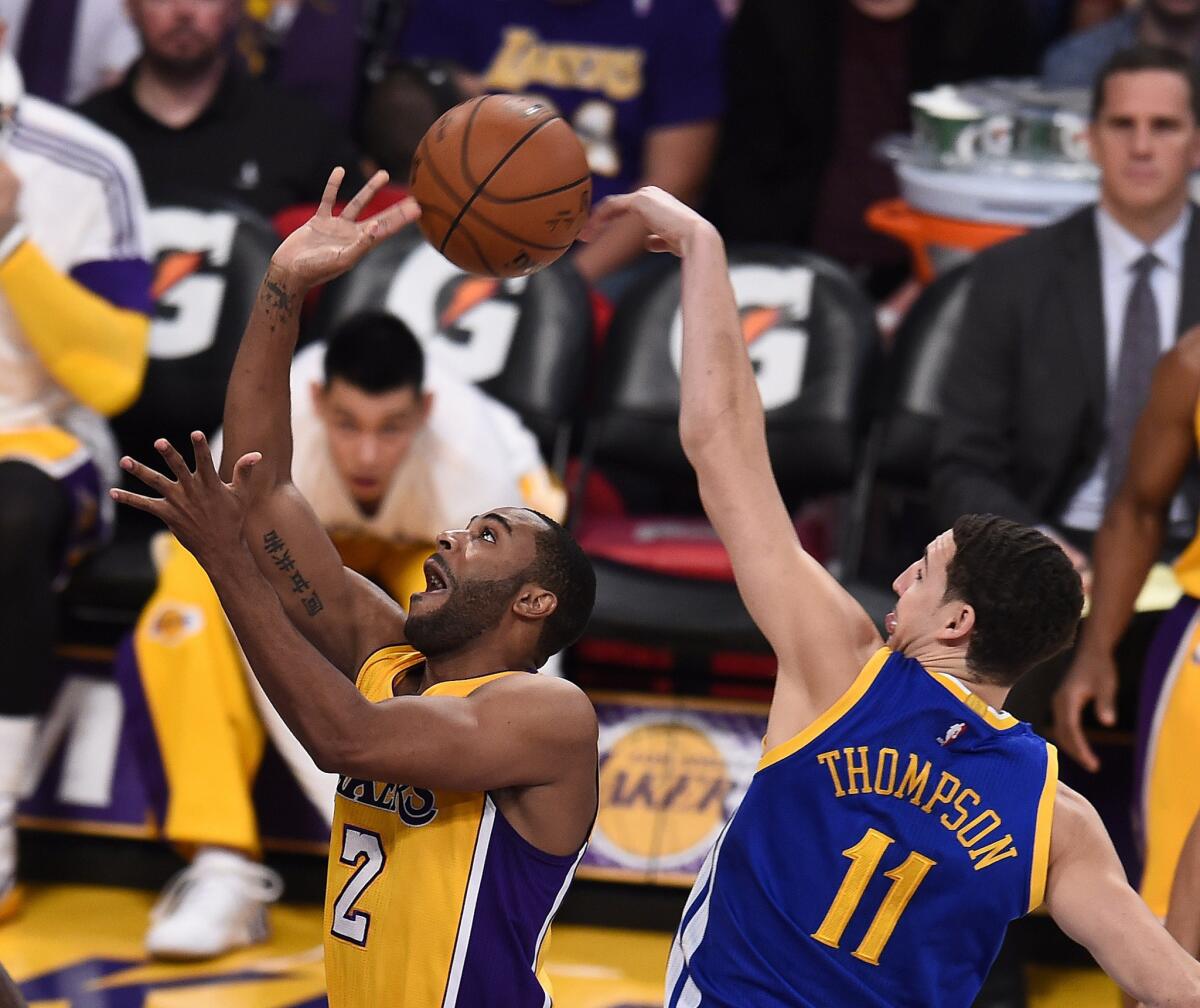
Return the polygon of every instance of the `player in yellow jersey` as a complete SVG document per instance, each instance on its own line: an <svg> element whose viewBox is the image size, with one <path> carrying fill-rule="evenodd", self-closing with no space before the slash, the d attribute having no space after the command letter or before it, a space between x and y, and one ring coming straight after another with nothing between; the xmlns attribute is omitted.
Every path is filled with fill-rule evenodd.
<svg viewBox="0 0 1200 1008"><path fill-rule="evenodd" d="M1150 569L1163 550L1172 504L1200 447L1200 327L1186 332L1157 365L1147 405L1138 422L1123 483L1108 508L1093 547L1094 571L1091 611L1083 627L1074 661L1055 698L1056 727L1062 747L1090 771L1100 765L1083 734L1081 713L1092 702L1102 724L1115 724L1117 687L1116 646L1133 614L1135 601ZM1145 854L1140 891L1151 909L1162 918L1166 913L1176 865L1191 823L1200 811L1200 782L1195 773L1200 751L1200 532L1175 563L1175 574L1184 595L1161 622L1147 654L1137 713L1135 811Z"/></svg>
<svg viewBox="0 0 1200 1008"><path fill-rule="evenodd" d="M356 218L387 177L381 172L335 218L332 209L342 172L330 177L318 213L277 249L253 308L227 392L222 473L216 474L204 436L194 433L195 472L164 439L155 444L177 479L172 480L126 457L121 465L162 495L161 500L113 490L113 498L160 517L208 572L255 675L284 720L321 768L339 773L325 912L326 967L331 1007L493 1005L542 1007L551 997L541 966L549 927L582 854L597 808L597 723L585 694L567 681L532 674L547 658L579 637L590 613L596 586L590 564L567 531L536 511L506 507L471 519L466 527L442 533L426 566L427 590L412 595L408 615L380 589L343 567L325 531L292 483L288 366L297 340L299 309L307 290L350 269L372 245L415 220L419 211L410 199L363 223Z"/></svg>

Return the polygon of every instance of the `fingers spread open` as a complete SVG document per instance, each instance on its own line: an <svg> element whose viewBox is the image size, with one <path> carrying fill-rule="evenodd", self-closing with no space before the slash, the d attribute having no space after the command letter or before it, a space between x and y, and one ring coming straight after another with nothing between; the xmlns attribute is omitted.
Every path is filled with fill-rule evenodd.
<svg viewBox="0 0 1200 1008"><path fill-rule="evenodd" d="M165 496L176 484L163 474L126 455L121 460L120 465L125 470L152 489Z"/></svg>
<svg viewBox="0 0 1200 1008"><path fill-rule="evenodd" d="M165 510L166 504L164 500L131 493L122 489L114 488L110 490L110 497L118 503L126 505L155 516L165 521Z"/></svg>
<svg viewBox="0 0 1200 1008"><path fill-rule="evenodd" d="M185 482L191 479L192 473L183 458L171 443L166 438L159 438L155 443L155 447L165 461L178 481Z"/></svg>
<svg viewBox="0 0 1200 1008"><path fill-rule="evenodd" d="M331 216L336 197L345 173L344 169L339 166L332 170L326 184L317 212L317 216Z"/></svg>
<svg viewBox="0 0 1200 1008"><path fill-rule="evenodd" d="M387 172L381 169L374 173L366 183L347 204L342 212L341 217L350 221L356 221L361 213L388 181L389 177Z"/></svg>
<svg viewBox="0 0 1200 1008"><path fill-rule="evenodd" d="M195 460L195 469L197 476L207 480L215 479L217 475L210 447L204 434L200 431L193 431L191 435Z"/></svg>

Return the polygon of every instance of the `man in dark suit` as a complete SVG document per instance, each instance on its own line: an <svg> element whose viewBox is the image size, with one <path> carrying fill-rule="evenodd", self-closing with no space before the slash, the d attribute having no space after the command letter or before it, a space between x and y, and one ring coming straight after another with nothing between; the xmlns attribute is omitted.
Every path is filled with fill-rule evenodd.
<svg viewBox="0 0 1200 1008"><path fill-rule="evenodd" d="M990 512L1039 526L1063 543L1087 581L1091 539L1122 474L1134 422L1147 393L1154 364L1184 330L1200 322L1200 224L1188 195L1188 174L1200 165L1200 85L1190 62L1171 50L1145 47L1119 52L1105 67L1095 85L1090 141L1101 172L1100 200L1060 222L999 245L981 254L972 265L972 289L944 388L945 414L934 455L933 494L939 522L947 526L962 513Z"/></svg>

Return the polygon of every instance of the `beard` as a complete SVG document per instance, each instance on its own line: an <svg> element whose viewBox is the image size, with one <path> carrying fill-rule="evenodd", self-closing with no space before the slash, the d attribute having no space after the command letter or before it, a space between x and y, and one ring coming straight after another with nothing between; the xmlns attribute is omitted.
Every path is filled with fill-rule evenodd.
<svg viewBox="0 0 1200 1008"><path fill-rule="evenodd" d="M218 45L189 57L174 57L146 48L142 56L142 61L157 76L177 84L188 84L206 75L221 60L223 53L222 47Z"/></svg>
<svg viewBox="0 0 1200 1008"><path fill-rule="evenodd" d="M507 580L458 582L441 606L426 614L410 614L405 625L405 636L411 645L428 657L437 657L459 650L497 625L516 591L524 581L524 575Z"/></svg>

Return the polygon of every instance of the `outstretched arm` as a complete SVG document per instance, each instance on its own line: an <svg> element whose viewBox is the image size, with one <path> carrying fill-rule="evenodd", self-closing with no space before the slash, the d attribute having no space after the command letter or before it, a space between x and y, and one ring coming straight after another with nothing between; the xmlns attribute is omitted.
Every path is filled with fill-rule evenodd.
<svg viewBox="0 0 1200 1008"><path fill-rule="evenodd" d="M589 234L613 221L637 218L650 237L646 245L654 251L670 251L682 259L683 358L682 362L680 436L686 454L696 472L705 511L729 553L741 598L778 658L778 676L766 741L768 748L785 740L810 723L844 692L881 641L869 617L827 571L802 548L775 481L768 455L762 404L741 331L722 240L713 225L663 191L649 188L605 201L589 228Z"/></svg>
<svg viewBox="0 0 1200 1008"><path fill-rule="evenodd" d="M357 777L394 783L418 781L422 786L474 791L553 784L588 767L595 778L596 716L584 693L570 683L539 676L516 675L484 687L468 698L408 696L377 704L369 702L295 627L249 552L241 533L247 510L260 492L255 484L266 459L253 451L233 462L230 484L215 472L205 437L197 432L192 437L197 462L194 473L164 439L156 445L176 479L172 480L126 457L121 465L162 496L158 499L113 490L114 498L160 518L199 561L210 576L251 668L275 707L320 768Z"/></svg>
<svg viewBox="0 0 1200 1008"><path fill-rule="evenodd" d="M1162 546L1171 500L1179 488L1188 463L1196 455L1195 414L1200 385L1200 328L1186 334L1157 366L1148 402L1135 430L1125 480L1107 510L1093 548L1094 576L1090 609L1073 663L1054 699L1055 729L1064 749L1090 771L1098 770L1099 762L1083 734L1082 710L1093 701L1100 721L1110 727L1116 723L1117 669L1113 653L1130 621L1139 592Z"/></svg>
<svg viewBox="0 0 1200 1008"><path fill-rule="evenodd" d="M1200 964L1190 957L1168 933L1128 883L1122 867L1098 814L1086 800L1060 783L1054 811L1046 901L1050 913L1066 934L1087 948L1102 968L1120 987L1149 1008L1197 1008L1200 1004Z"/></svg>
<svg viewBox="0 0 1200 1008"><path fill-rule="evenodd" d="M341 558L306 500L291 481L292 436L289 373L298 335L301 306L308 289L347 271L377 242L416 219L418 211L409 199L362 223L356 219L388 177L379 172L335 218L332 209L343 174L338 168L331 175L316 215L277 248L261 285L232 372L225 405L223 472L228 479L235 461L249 452L260 452L255 496L247 508L244 534L254 561L294 625L336 666L351 676L376 643L397 641L403 625L403 612L342 566Z"/></svg>

